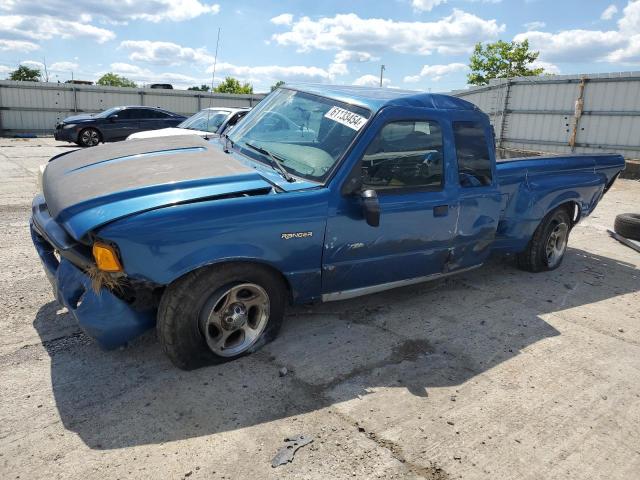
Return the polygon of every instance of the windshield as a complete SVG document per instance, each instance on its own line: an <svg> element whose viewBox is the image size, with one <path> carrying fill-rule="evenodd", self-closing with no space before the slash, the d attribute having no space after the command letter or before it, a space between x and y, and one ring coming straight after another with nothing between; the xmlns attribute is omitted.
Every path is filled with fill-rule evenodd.
<svg viewBox="0 0 640 480"><path fill-rule="evenodd" d="M226 119L230 112L226 110L202 110L180 123L177 127L187 129L205 131L212 133L216 133L218 129Z"/></svg>
<svg viewBox="0 0 640 480"><path fill-rule="evenodd" d="M328 176L332 168L345 152L370 115L368 110L331 99L296 91L280 88L272 93L244 118L229 135L229 139L249 156L270 163L256 149L246 146L252 144L278 157L283 167L292 174L313 181L324 181Z"/></svg>
<svg viewBox="0 0 640 480"><path fill-rule="evenodd" d="M102 112L95 114L94 115L95 118L106 118L112 114L117 112L122 109L120 108L122 107L113 107L111 108L106 110Z"/></svg>

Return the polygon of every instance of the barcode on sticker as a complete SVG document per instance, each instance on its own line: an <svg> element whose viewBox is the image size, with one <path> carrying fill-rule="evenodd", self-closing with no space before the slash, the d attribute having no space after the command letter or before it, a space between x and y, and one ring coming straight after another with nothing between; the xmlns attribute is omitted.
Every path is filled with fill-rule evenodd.
<svg viewBox="0 0 640 480"><path fill-rule="evenodd" d="M366 123L367 119L364 117L352 112L342 108L334 106L323 116L344 125L352 129L357 131Z"/></svg>

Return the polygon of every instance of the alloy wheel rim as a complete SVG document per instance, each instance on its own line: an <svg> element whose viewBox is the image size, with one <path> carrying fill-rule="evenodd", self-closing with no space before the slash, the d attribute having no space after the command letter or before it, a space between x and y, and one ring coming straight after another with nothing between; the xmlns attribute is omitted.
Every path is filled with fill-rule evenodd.
<svg viewBox="0 0 640 480"><path fill-rule="evenodd" d="M94 146L98 144L99 142L99 137L97 132L93 130L88 130L84 132L83 131L82 137L83 143L89 146Z"/></svg>
<svg viewBox="0 0 640 480"><path fill-rule="evenodd" d="M201 311L199 321L200 329L210 350L217 355L227 357L238 355L247 351L259 338L263 332L268 322L270 304L268 295L264 289L258 285L251 283L243 283L226 288L212 296Z"/></svg>
<svg viewBox="0 0 640 480"><path fill-rule="evenodd" d="M550 267L554 267L559 263L563 256L567 246L568 228L567 223L558 223L552 231L548 238L546 246L547 265Z"/></svg>

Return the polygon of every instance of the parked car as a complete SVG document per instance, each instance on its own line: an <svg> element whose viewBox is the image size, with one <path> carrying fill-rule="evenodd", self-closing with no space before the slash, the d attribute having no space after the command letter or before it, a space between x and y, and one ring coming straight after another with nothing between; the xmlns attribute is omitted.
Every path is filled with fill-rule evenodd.
<svg viewBox="0 0 640 480"><path fill-rule="evenodd" d="M111 108L96 114L85 114L68 117L56 125L54 135L55 140L72 142L84 147L92 147L101 142L109 142L123 140L133 133L141 131L152 130L176 126L186 119L185 117L156 107L130 106Z"/></svg>
<svg viewBox="0 0 640 480"><path fill-rule="evenodd" d="M173 87L171 84L161 83L157 83L149 85L149 88L154 89L173 89Z"/></svg>
<svg viewBox="0 0 640 480"><path fill-rule="evenodd" d="M175 127L140 132L130 135L127 139L153 138L177 135L198 135L202 137L209 137L213 134L222 135L233 126L250 111L250 107L242 108L221 108L215 107L202 110L182 122Z"/></svg>
<svg viewBox="0 0 640 480"><path fill-rule="evenodd" d="M227 137L208 142L196 136L150 139L65 153L49 164L44 175L44 195L34 198L31 223L32 238L59 302L68 307L86 333L108 348L120 346L155 324L162 348L178 367L187 369L232 359L251 352L273 339L279 330L286 305L344 299L444 277L481 266L492 253L515 253L518 267L536 273L560 267L571 229L594 209L624 167L624 159L618 154L574 155L495 161L493 133L488 116L471 103L450 96L385 89L288 85L271 93ZM280 115L316 135L293 140L288 129L264 127Z"/></svg>

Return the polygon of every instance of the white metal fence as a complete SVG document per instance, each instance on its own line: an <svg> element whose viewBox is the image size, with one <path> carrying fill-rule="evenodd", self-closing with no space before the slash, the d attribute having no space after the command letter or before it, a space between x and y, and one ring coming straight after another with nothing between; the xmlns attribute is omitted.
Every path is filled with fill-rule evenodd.
<svg viewBox="0 0 640 480"><path fill-rule="evenodd" d="M570 76L529 77L496 80L488 86L453 92L457 96L474 103L490 116L496 135L498 149L558 153L573 153L617 152L629 159L640 159L640 72Z"/></svg>
<svg viewBox="0 0 640 480"><path fill-rule="evenodd" d="M245 95L215 94L194 91L127 88L32 82L0 81L0 135L31 134L43 135L52 134L56 122L68 116L81 113L95 113L114 106L129 105L142 105L159 107L179 114L190 115L209 106L219 106L236 107L253 106L263 98L262 94Z"/></svg>

